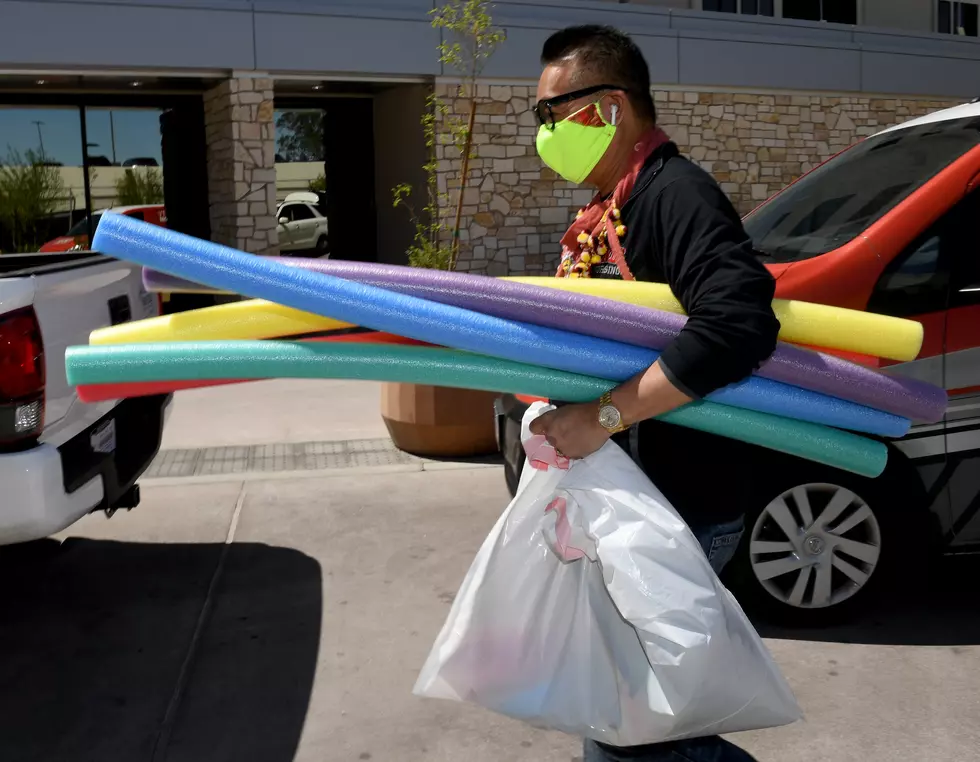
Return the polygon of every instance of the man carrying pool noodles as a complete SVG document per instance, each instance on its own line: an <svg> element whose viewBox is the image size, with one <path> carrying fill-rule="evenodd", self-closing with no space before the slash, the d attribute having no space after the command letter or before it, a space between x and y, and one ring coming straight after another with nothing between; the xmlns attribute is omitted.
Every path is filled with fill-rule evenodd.
<svg viewBox="0 0 980 762"><path fill-rule="evenodd" d="M523 375L538 366L605 378L621 382L648 368L660 355L642 348L496 317L321 274L307 272L122 216L112 214L101 219L93 244L105 253L152 267L302 311L369 328L481 355L486 360L507 359L521 363L523 369L513 368L513 379L497 391L515 393ZM794 436L802 435L797 418L823 424L822 449L833 448L830 426L856 427L853 415L840 416L847 401L809 393L805 389L747 378L711 394L726 397L724 402L770 413L768 427L758 428L749 440L731 416L714 404L697 405L698 418L718 418L708 429L711 433L747 441L770 449L797 453L796 447L787 447ZM117 383L132 380L133 358L127 345L116 345L95 354L68 352L65 361L70 383L79 362L88 363L89 383ZM210 365L211 372L221 371L231 378L239 372L232 356L214 358L223 368ZM328 378L343 370L328 360L318 364L315 377ZM867 457L877 461L875 450L886 450L881 443L861 438ZM878 409L865 408L859 417L865 419L896 418ZM414 383L440 383L438 377ZM534 358L534 365L524 364L528 354ZM275 363L265 372L276 376ZM153 366L162 369L158 355ZM826 458L810 458L826 464Z"/></svg>
<svg viewBox="0 0 980 762"><path fill-rule="evenodd" d="M558 278L605 278L667 283L689 317L683 329L650 367L593 402L562 405L532 422L531 433L544 435L557 451L572 459L588 456L612 438L631 454L700 539L714 568L719 573L735 552L743 532L748 486L757 469L751 448L736 441L666 425L655 418L749 376L774 352L780 327L772 309L775 281L761 264L733 206L710 175L679 154L677 146L657 124L647 63L633 40L608 27L584 26L562 29L544 42L535 111L540 124L536 147L543 161L568 182L593 185L599 193L579 214L563 238ZM613 762L626 756L638 762L683 758L728 762L752 758L719 736L625 751L586 740L585 762Z"/></svg>

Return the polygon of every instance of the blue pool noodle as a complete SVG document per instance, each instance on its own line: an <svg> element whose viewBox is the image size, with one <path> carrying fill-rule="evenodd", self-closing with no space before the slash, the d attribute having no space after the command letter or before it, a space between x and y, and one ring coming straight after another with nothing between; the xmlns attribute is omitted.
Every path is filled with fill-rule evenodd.
<svg viewBox="0 0 980 762"><path fill-rule="evenodd" d="M93 239L93 248L106 254L223 290L265 300L334 319L435 344L520 362L532 357L535 365L622 382L647 369L660 355L655 350L496 317L294 267L134 219L124 215L103 214ZM708 395L711 401L815 423L887 437L902 437L910 427L909 419L830 396L762 378L752 377Z"/></svg>

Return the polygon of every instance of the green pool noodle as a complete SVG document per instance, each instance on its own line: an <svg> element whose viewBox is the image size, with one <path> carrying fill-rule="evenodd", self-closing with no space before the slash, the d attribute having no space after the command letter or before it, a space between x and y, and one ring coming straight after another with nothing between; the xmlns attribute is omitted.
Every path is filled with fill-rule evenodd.
<svg viewBox="0 0 980 762"><path fill-rule="evenodd" d="M69 347L66 353L67 380L73 386L115 383L192 380L298 378L341 379L424 384L517 394L576 402L592 401L616 385L612 381L455 350L414 346L344 343L336 344L262 340L153 343ZM887 462L887 447L881 442L829 427L699 400L659 416L660 420L757 445L868 477L880 476Z"/></svg>

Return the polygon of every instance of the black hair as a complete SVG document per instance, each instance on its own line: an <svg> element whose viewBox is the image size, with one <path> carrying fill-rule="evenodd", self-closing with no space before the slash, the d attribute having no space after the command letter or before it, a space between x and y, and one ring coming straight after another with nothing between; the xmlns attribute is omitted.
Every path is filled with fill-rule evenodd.
<svg viewBox="0 0 980 762"><path fill-rule="evenodd" d="M552 34L544 43L541 55L542 67L557 64L575 58L586 71L601 79L602 83L622 86L634 107L640 115L656 122L656 111L651 91L649 67L640 49L631 38L613 27L601 25L582 25L568 27Z"/></svg>

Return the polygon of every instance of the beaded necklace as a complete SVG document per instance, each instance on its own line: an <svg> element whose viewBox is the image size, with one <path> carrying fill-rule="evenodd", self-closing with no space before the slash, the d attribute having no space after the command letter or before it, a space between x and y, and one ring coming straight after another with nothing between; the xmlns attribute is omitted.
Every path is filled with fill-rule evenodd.
<svg viewBox="0 0 980 762"><path fill-rule="evenodd" d="M578 211L576 218L562 239L562 257L555 277L584 278L591 277L591 270L594 265L608 262L615 263L623 280L634 280L627 264L622 244L627 231L622 221L621 209L632 191L637 177L650 155L670 139L659 127L655 127L634 146L634 157L629 169L611 194L604 198L598 194L589 205Z"/></svg>

